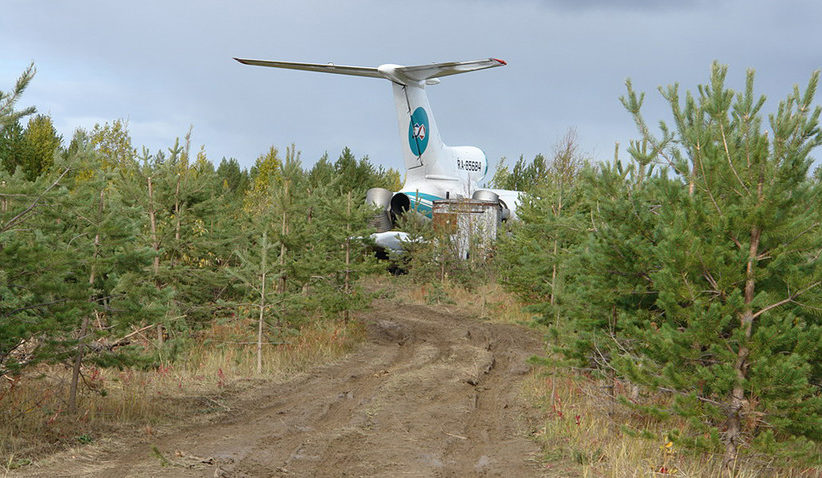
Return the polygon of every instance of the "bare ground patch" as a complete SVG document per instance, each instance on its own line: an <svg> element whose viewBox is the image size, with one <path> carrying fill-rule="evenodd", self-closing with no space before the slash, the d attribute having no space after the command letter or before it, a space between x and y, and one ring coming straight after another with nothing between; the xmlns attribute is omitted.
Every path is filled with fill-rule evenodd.
<svg viewBox="0 0 822 478"><path fill-rule="evenodd" d="M315 368L290 380L252 388L225 404L226 410L210 422L187 424L154 437L128 437L63 453L21 471L20 476L282 476L542 476L538 446L528 436L539 413L520 398L519 385L528 372L525 359L544 350L538 333L515 325L488 323L432 307L382 302L364 315L369 340L356 351L333 364Z"/></svg>

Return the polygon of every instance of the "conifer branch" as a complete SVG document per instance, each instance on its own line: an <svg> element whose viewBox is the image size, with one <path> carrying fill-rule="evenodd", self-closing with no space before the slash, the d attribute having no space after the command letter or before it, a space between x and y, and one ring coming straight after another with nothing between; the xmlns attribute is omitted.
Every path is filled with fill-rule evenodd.
<svg viewBox="0 0 822 478"><path fill-rule="evenodd" d="M595 341L591 343L598 357L601 358L601 361L595 357L593 359L597 364L601 368L607 368L615 372L620 372L615 368L613 367L605 356L599 348ZM615 337L611 333L611 338L616 341Z"/></svg>
<svg viewBox="0 0 822 478"><path fill-rule="evenodd" d="M770 310L785 304L794 301L794 299L808 291L822 284L822 281L818 281L805 288L791 295L785 299L781 300L766 307L753 314L750 319L753 320L764 313Z"/></svg>
<svg viewBox="0 0 822 478"><path fill-rule="evenodd" d="M11 310L3 314L4 317L8 317L27 310L37 309L53 305L64 303L69 301L69 299L60 299L58 300L30 305Z"/></svg>
<svg viewBox="0 0 822 478"><path fill-rule="evenodd" d="M741 179L734 166L731 159L728 146L723 124L719 122L721 136L723 141L724 148L729 165L734 175L747 194L750 194L750 192Z"/></svg>
<svg viewBox="0 0 822 478"><path fill-rule="evenodd" d="M14 105L27 87L36 72L33 61L17 80L14 90L9 94L0 91L0 131L7 125L15 122L24 116L30 115L36 112L35 107L28 107L20 111L14 111Z"/></svg>
<svg viewBox="0 0 822 478"><path fill-rule="evenodd" d="M156 324L150 324L132 332L122 337L107 345L108 349L110 350L114 348L119 346L128 344L128 339L135 335L139 334L144 331L151 328L156 327Z"/></svg>
<svg viewBox="0 0 822 478"><path fill-rule="evenodd" d="M720 216L723 216L722 210L717 202L714 197L711 191L707 181L707 177L705 173L703 162L700 154L696 155L698 162L702 175L703 181L705 184L704 189L707 193L712 202L717 210ZM701 150L697 147L697 153Z"/></svg>
<svg viewBox="0 0 822 478"><path fill-rule="evenodd" d="M794 300L793 303L794 303L803 308L816 311L822 311L822 307L813 306L808 304L799 302Z"/></svg>
<svg viewBox="0 0 822 478"><path fill-rule="evenodd" d="M726 293L722 290L720 290L718 283L712 275L710 271L706 268L704 264L702 264L704 269L703 276L706 279L713 289L708 291L717 295L723 300L727 299Z"/></svg>
<svg viewBox="0 0 822 478"><path fill-rule="evenodd" d="M814 222L808 227L799 233L795 235L789 240L782 245L785 249L807 233L819 227L822 223L818 222ZM769 253L771 251L763 251L761 255ZM759 258L756 259L760 260Z"/></svg>
<svg viewBox="0 0 822 478"><path fill-rule="evenodd" d="M70 168L66 168L60 176L48 187L40 194L37 197L25 210L21 212L11 219L4 225L0 228L0 232L6 232L15 224L24 218L27 214L33 210L44 196L59 183L62 178L70 171Z"/></svg>
<svg viewBox="0 0 822 478"><path fill-rule="evenodd" d="M703 402L708 403L716 406L721 409L726 409L728 405L697 394L695 398ZM666 387L656 387L658 390L669 393L674 393L686 396L691 394L687 392Z"/></svg>

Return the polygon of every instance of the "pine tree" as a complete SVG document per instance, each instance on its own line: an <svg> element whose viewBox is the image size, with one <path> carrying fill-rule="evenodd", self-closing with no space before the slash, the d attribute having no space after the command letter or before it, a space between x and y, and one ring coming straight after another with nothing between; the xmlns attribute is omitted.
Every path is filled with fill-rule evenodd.
<svg viewBox="0 0 822 478"><path fill-rule="evenodd" d="M334 164L329 160L328 153L324 153L322 157L316 162L308 173L308 181L312 187L318 187L330 184L334 180L336 172L335 171Z"/></svg>
<svg viewBox="0 0 822 478"><path fill-rule="evenodd" d="M348 147L345 147L334 165L337 186L344 191L351 191L359 202L364 199L366 190L370 188L378 187L397 192L401 186L399 173L395 170L390 168L386 170L382 166L376 167L370 162L368 157L363 157L358 160Z"/></svg>
<svg viewBox="0 0 822 478"><path fill-rule="evenodd" d="M87 147L78 151L77 157L69 158L73 168L83 173L75 175L59 211L59 216L64 222L59 248L72 258L71 267L74 293L83 295L85 300L76 302L70 314L66 316L66 323L74 326L75 334L52 339L55 356L71 353L73 368L69 399L69 411L76 411L78 382L83 362L91 359L103 364L129 363L136 351L126 347L120 347L116 340L103 340L92 345L93 339L112 339L115 334L123 334L133 324L154 323L165 314L167 298L157 291L150 280L152 250L136 241L145 221L136 208L124 202L114 180L114 174L103 166L111 163L110 158L104 159L100 153Z"/></svg>
<svg viewBox="0 0 822 478"><path fill-rule="evenodd" d="M18 165L23 164L23 159L27 151L27 147L22 128L19 122L21 118L32 114L36 111L34 107L28 107L17 112L14 108L16 103L29 84L36 71L33 62L18 79L12 92L8 93L0 90L0 164L9 174L13 174Z"/></svg>
<svg viewBox="0 0 822 478"><path fill-rule="evenodd" d="M73 370L68 402L70 410L76 409L79 379L83 363L89 360L106 365L131 363L140 353L116 338L128 331L132 324L154 320L164 312L164 302L149 282L150 250L135 244L135 237L142 225L134 209L123 203L109 172L104 171L99 154L86 145L76 150L76 154L55 164L54 170L30 182L23 179L21 173L3 178L13 193L3 212L0 230L0 292L3 296L0 327L0 369L20 373L22 368L42 361L71 363Z"/></svg>
<svg viewBox="0 0 822 478"><path fill-rule="evenodd" d="M753 93L754 72L748 71L744 91L736 92L725 87L726 68L714 63L709 82L681 99L677 84L660 90L673 109L674 128L661 123L662 138L653 136L640 113L643 97L634 91L630 82L623 103L636 120L642 138L628 149L634 162L624 169L619 161L588 182L591 196L600 198L591 219L594 230L582 260L588 283L579 286L580 303L590 299L577 316L577 326L583 331L576 349L637 384L672 394L673 404L669 410L637 407L661 416L672 413L688 418L691 424L689 436L673 430L673 439L692 446L724 448L724 466L731 471L745 443L771 450L782 440L797 454L807 449L805 440L822 441L822 377L819 372L822 353L822 327L817 306L822 300L822 235L820 229L820 186L808 177L812 150L822 143L818 121L821 108L811 106L820 74L814 73L803 93L797 86L769 117L770 131L764 131L762 108L766 99Z"/></svg>
<svg viewBox="0 0 822 478"><path fill-rule="evenodd" d="M247 170L241 168L237 159L233 158L227 159L223 157L216 171L217 176L223 189L228 193L235 195L243 195L248 187L249 183L249 175Z"/></svg>
<svg viewBox="0 0 822 478"><path fill-rule="evenodd" d="M551 162L547 161L539 154L530 165L518 168L517 183L523 185L525 193L518 211L520 222L512 225L512 234L502 235L498 246L499 280L531 304L530 310L542 313L545 323L556 323L560 315L561 308L559 303L565 281L574 271L568 264L585 238L590 227L587 223L591 205L583 195L579 179L586 164L578 150L575 134L571 129L556 147Z"/></svg>
<svg viewBox="0 0 822 478"><path fill-rule="evenodd" d="M25 367L50 358L49 353L41 353L48 344L38 339L61 335L66 330L65 319L74 302L81 299L71 285L71 259L60 249L57 237L59 227L49 213L60 203L63 192L61 184L69 170L63 169L60 174L54 173L51 177L42 176L33 182L26 180L21 171L11 176L4 170L0 170L0 286L0 374L18 373Z"/></svg>
<svg viewBox="0 0 822 478"><path fill-rule="evenodd" d="M25 129L21 128L18 122L12 122L0 131L0 164L7 171L12 174L19 168L27 180L32 181L37 177L46 172L53 164L55 154L61 150L62 140L53 125L51 118L45 115L38 115L30 119Z"/></svg>
<svg viewBox="0 0 822 478"><path fill-rule="evenodd" d="M300 262L296 257L300 250L308 246L304 239L304 231L299 193L295 194L292 184L296 182L298 189L303 182L304 174L299 163L299 155L293 145L287 149L285 163L279 160L277 150L272 147L267 155L258 160L252 187L247 192L245 209L250 227L246 228L244 239L234 252L240 261L236 266L228 269L229 273L241 282L246 291L247 303L253 304L256 316L257 373L262 373L262 345L282 342L290 326L288 318L293 309L300 308L299 294L295 293L300 282L296 267Z"/></svg>
<svg viewBox="0 0 822 478"><path fill-rule="evenodd" d="M312 245L302 253L306 262L315 264L312 273L313 279L311 283L318 300L320 309L328 316L334 317L341 314L345 321L349 320L351 312L366 307L370 302L372 297L358 286L357 281L365 275L381 269L376 262L369 238L374 229L368 224L374 215L374 209L362 201L357 201L354 191L343 191L333 184L327 187L315 189L312 193L312 203L316 204L316 214L311 223L307 225L307 233L311 238Z"/></svg>
<svg viewBox="0 0 822 478"><path fill-rule="evenodd" d="M335 317L349 318L351 311L362 308L370 302L370 296L357 287L356 281L362 274L375 270L375 263L366 240L372 230L367 225L374 212L362 201L355 201L352 191L344 191L339 176L324 184L313 184L311 174L302 169L299 153L292 144L286 151L282 161L274 151L259 161L252 186L248 191L245 201L250 227L246 229L248 236L236 253L242 260L231 272L245 286L247 303L255 303L257 343L261 344L282 341L307 320Z"/></svg>
<svg viewBox="0 0 822 478"><path fill-rule="evenodd" d="M144 150L130 168L121 167L117 186L129 204L139 209L146 225L141 232L139 243L150 247L153 252L153 281L156 287L173 296L168 315L158 329L158 341L162 342L166 335L185 337L191 328L198 328L223 311L216 302L238 292L231 287L226 267L236 261L232 250L241 245L242 197L225 190L213 167L201 149L193 162L188 159L188 146L181 145L178 139L167 153L159 152L153 155Z"/></svg>
<svg viewBox="0 0 822 478"><path fill-rule="evenodd" d="M0 130L0 165L8 174L13 174L19 167L22 174L25 174L22 167L28 154L28 144L24 135L24 130L16 120L8 124Z"/></svg>
<svg viewBox="0 0 822 478"><path fill-rule="evenodd" d="M48 177L43 175L30 182L17 167L24 152L23 132L19 125L18 118L34 112L34 107L14 112L14 105L34 74L33 64L23 73L11 94L0 92L0 149L4 168L0 170L0 374L19 373L24 367L54 356L41 353L48 348L48 338L58 336L66 330L66 318L70 314L77 296L66 280L72 273L68 256L62 254L54 237L59 224L55 222L49 213L60 209L61 185L70 169L64 168Z"/></svg>
<svg viewBox="0 0 822 478"><path fill-rule="evenodd" d="M277 290L276 286L279 277L276 252L279 248L279 244L270 242L268 236L268 222L262 222L258 221L255 225L255 233L259 231L256 244L251 244L246 251L235 250L240 260L238 267L229 269L230 274L242 282L255 297L252 297L257 313L256 360L256 366L257 374L261 374L263 369L262 356L262 348L267 332L267 321L268 309L277 303L277 295L282 296L282 292Z"/></svg>
<svg viewBox="0 0 822 478"><path fill-rule="evenodd" d="M254 165L249 171L251 183L245 198L245 207L247 211L254 213L261 213L271 207L270 201L272 188L276 187L282 183L282 161L279 156L279 150L272 145L267 153L258 157Z"/></svg>

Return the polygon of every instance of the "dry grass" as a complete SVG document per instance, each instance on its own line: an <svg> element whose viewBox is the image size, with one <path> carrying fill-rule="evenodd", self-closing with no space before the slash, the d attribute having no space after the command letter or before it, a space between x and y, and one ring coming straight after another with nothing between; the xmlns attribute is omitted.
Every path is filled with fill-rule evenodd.
<svg viewBox="0 0 822 478"><path fill-rule="evenodd" d="M701 477L724 477L721 465L721 455L681 450L667 439L667 433L674 427L687 431L687 423L673 419L662 422L637 415L609 398L602 383L582 375L556 370L550 375L544 370L533 374L523 386L523 393L530 402L538 404L544 413L543 425L533 436L543 449L546 469L577 476L620 478L658 476ZM777 466L770 457L748 455L745 462L738 464L736 477L743 478L764 476L781 477L822 477L822 468ZM648 430L644 433L626 433L625 428L632 430Z"/></svg>
<svg viewBox="0 0 822 478"><path fill-rule="evenodd" d="M478 284L475 289L469 290L457 284L446 280L441 286L433 283L420 284L414 282L406 276L394 278L390 288L396 300L400 302L416 304L438 305L447 309L452 308L465 312L479 319L502 323L517 323L526 324L531 322L533 315L523 310L524 305L512 293L508 292L498 283Z"/></svg>
<svg viewBox="0 0 822 478"><path fill-rule="evenodd" d="M83 367L84 384L78 396L78 414L67 414L68 383L70 372L65 366L42 366L15 380L1 376L0 391L0 471L6 471L30 464L32 459L62 448L90 443L113 433L122 433L152 435L157 427L189 417L225 410L227 397L255 383L286 378L313 365L330 361L350 350L365 335L360 326L352 323L347 326L336 322L320 322L304 328L285 344L264 347L263 374L256 375L256 345L235 344L236 337L249 329L242 324L216 325L206 332L174 363L143 371L131 369L124 370Z"/></svg>
<svg viewBox="0 0 822 478"><path fill-rule="evenodd" d="M346 326L339 322L314 322L280 345L264 345L263 354L263 376L267 378L281 378L303 370L312 365L325 362L335 358L350 350L352 345L365 337L362 328L353 322ZM230 338L241 336L252 327L248 325L234 323L227 325L216 325L200 338L199 342L188 350L185 357L177 361L178 367L190 374L197 374L207 376L223 376L227 380L257 376L256 371L256 344L249 343L241 344L231 343Z"/></svg>

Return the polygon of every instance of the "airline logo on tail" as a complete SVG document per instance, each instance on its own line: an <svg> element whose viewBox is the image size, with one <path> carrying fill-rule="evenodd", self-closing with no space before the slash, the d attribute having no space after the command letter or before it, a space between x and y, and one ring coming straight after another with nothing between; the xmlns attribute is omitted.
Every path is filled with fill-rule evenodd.
<svg viewBox="0 0 822 478"><path fill-rule="evenodd" d="M411 116L409 124L409 146L414 155L421 156L424 152L428 143L428 134L427 134L429 126L428 116L424 108L418 106Z"/></svg>
<svg viewBox="0 0 822 478"><path fill-rule="evenodd" d="M418 140L423 140L425 137L425 124L421 125L416 123L414 125L414 137L420 139Z"/></svg>

